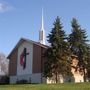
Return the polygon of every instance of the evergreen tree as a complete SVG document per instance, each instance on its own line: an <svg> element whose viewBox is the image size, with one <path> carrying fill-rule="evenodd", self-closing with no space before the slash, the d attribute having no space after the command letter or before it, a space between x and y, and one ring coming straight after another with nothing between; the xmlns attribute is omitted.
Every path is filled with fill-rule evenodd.
<svg viewBox="0 0 90 90"><path fill-rule="evenodd" d="M68 45L66 41L66 36L64 30L62 30L62 25L60 21L60 19L61 18L57 17L54 23L54 28L53 26L52 30L48 36L48 41L51 45L46 51L45 55L46 57L46 61L44 65L45 66L44 69L44 75L45 77L49 77L56 76L56 84L58 81L58 75L60 75L60 73L63 77L67 75L71 74L71 70L70 63L68 61Z"/></svg>
<svg viewBox="0 0 90 90"><path fill-rule="evenodd" d="M86 59L87 63L86 61L87 65L86 63L87 75L87 77L90 78L90 45L88 45L87 52L86 56L87 54Z"/></svg>
<svg viewBox="0 0 90 90"><path fill-rule="evenodd" d="M87 43L88 40L87 39L86 31L80 27L80 26L75 18L73 18L71 23L72 27L72 31L70 35L69 36L68 41L70 44L70 49L72 53L73 54L78 56L79 64L79 66L81 69L80 68L81 72L83 68L84 76L84 81L85 79L85 69L87 65L88 62L87 61L88 48Z"/></svg>

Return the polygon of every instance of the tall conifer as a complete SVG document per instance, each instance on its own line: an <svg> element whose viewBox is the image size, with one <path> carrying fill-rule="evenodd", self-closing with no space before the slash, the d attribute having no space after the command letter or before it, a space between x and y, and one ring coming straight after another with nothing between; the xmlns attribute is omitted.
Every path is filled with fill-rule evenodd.
<svg viewBox="0 0 90 90"><path fill-rule="evenodd" d="M81 72L83 69L84 75L84 81L86 77L85 70L86 67L88 62L87 61L88 50L87 41L88 41L87 38L86 31L80 27L80 26L75 18L73 18L71 24L72 27L72 31L70 35L69 36L68 41L70 44L70 49L72 53L73 54L78 56L79 64L78 64L80 68Z"/></svg>
<svg viewBox="0 0 90 90"><path fill-rule="evenodd" d="M68 45L66 40L66 36L64 30L61 28L63 28L59 17L57 17L54 23L54 26L51 31L49 35L48 36L48 41L50 44L51 45L47 50L45 54L45 55L47 59L44 65L45 66L44 69L44 75L45 77L49 77L56 76L56 84L58 81L58 75L62 75L63 77L70 74L71 71L70 64L68 61Z"/></svg>

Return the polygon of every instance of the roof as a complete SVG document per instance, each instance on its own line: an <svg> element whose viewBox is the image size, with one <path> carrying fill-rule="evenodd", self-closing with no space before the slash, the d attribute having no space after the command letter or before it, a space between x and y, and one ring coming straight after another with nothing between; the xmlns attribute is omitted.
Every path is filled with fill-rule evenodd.
<svg viewBox="0 0 90 90"><path fill-rule="evenodd" d="M24 42L26 41L27 42L32 43L44 48L48 48L49 46L41 44L41 43L31 40L25 38L21 38L16 45L12 50L10 54L9 54L7 58L9 58L13 52L14 51Z"/></svg>

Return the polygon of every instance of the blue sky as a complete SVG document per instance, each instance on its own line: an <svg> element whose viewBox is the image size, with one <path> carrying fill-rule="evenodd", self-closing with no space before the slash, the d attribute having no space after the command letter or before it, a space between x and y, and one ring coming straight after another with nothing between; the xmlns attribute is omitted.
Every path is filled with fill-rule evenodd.
<svg viewBox="0 0 90 90"><path fill-rule="evenodd" d="M63 29L65 30L68 35L71 31L71 21L73 17L75 17L79 20L78 21L82 28L86 29L89 41L90 39L90 10L90 0L0 0L0 52L2 52L8 55L14 47L20 38L23 37L33 40L38 41L39 33L39 31L41 27L41 16L42 6L44 10L44 22L46 35L48 35L48 34L53 26L53 23L56 17L59 16L61 19L62 23L64 27Z"/></svg>

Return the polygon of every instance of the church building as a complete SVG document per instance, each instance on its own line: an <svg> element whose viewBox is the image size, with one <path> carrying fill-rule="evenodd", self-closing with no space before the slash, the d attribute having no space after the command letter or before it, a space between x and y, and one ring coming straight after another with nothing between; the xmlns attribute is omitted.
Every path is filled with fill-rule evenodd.
<svg viewBox="0 0 90 90"><path fill-rule="evenodd" d="M22 38L17 44L8 57L10 60L9 65L9 69L10 83L16 83L18 81L22 80L26 80L31 83L40 83L44 82L43 79L41 71L42 73L43 58L44 60L43 55L44 52L47 48L47 46L33 41L26 39Z"/></svg>
<svg viewBox="0 0 90 90"><path fill-rule="evenodd" d="M43 10L42 12L42 21L41 30L39 32L39 42L37 42L27 39L23 38L22 37L19 41L8 56L9 61L10 59L9 65L9 69L10 83L16 83L21 80L26 80L30 83L55 83L55 79L51 78L52 79L45 79L42 75L44 61L45 57L44 59L43 55L45 51L48 47L49 46L45 45L45 32L44 27L43 14ZM76 71L74 76L75 80L73 81L78 82L83 82L83 75L81 75L78 73ZM77 60L74 58L73 62L76 63L75 65L77 64ZM74 68L71 69L74 75L74 71L75 71ZM60 76L60 81L63 82L63 81ZM72 65L74 65L73 63Z"/></svg>
<svg viewBox="0 0 90 90"><path fill-rule="evenodd" d="M26 80L31 83L40 83L44 82L42 75L42 69L43 65L42 67L43 63L43 55L44 51L49 47L46 45L45 44L45 32L44 28L43 13L43 9L42 12L42 21L41 30L39 32L39 42L37 42L27 39L23 38L22 37L11 52L8 56L9 60L10 60L9 65L9 69L10 83L16 83L18 81L22 80Z"/></svg>

